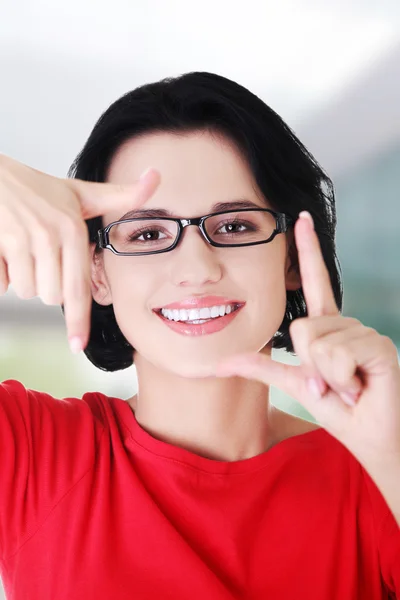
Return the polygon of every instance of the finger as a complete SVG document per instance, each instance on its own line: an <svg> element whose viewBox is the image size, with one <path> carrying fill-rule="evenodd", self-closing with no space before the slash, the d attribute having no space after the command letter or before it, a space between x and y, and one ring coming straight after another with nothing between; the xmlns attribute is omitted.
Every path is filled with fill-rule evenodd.
<svg viewBox="0 0 400 600"><path fill-rule="evenodd" d="M275 386L291 396L297 396L299 390L299 386L304 386L305 380L299 367L279 362L260 353L251 353L247 354L242 354L231 357L219 363L216 368L215 373L217 377L240 376L257 380L266 384Z"/></svg>
<svg viewBox="0 0 400 600"><path fill-rule="evenodd" d="M2 236L2 250L7 266L9 280L17 296L23 299L29 299L36 296L34 269L34 259L31 253L30 243L24 230L18 227L14 228L11 235L4 233Z"/></svg>
<svg viewBox="0 0 400 600"><path fill-rule="evenodd" d="M354 404L362 391L364 384L353 349L354 343L368 343L366 339L368 335L363 329L357 327L342 331L331 333L319 338L312 343L310 347L310 352L314 364L317 371L330 388L332 390L342 397L347 404Z"/></svg>
<svg viewBox="0 0 400 600"><path fill-rule="evenodd" d="M295 352L310 377L318 377L319 374L310 349L313 342L328 334L353 328L363 328L363 325L356 319L339 315L311 317L299 318L293 321L289 327L289 331ZM326 389L326 385L321 387L321 393L325 393Z"/></svg>
<svg viewBox="0 0 400 600"><path fill-rule="evenodd" d="M108 183L96 183L70 179L69 183L73 190L77 193L80 200L83 219L94 218L92 217L102 216L108 212L118 209L124 210L137 208L151 197L160 183L160 175L158 171L151 168L144 172L138 181L129 185L119 185Z"/></svg>
<svg viewBox="0 0 400 600"><path fill-rule="evenodd" d="M64 220L57 220L57 227L54 226L51 221L47 221L41 216L34 214L27 212L24 214L25 222L25 231L29 232L31 237L31 251L34 261L34 280L35 296L39 296L44 303L49 305L62 304L61 271L61 237L66 226Z"/></svg>
<svg viewBox="0 0 400 600"><path fill-rule="evenodd" d="M90 331L90 323L92 300L90 280L89 245L87 237L80 232L77 232L73 235L69 235L64 244L62 250L62 284L64 304L64 310L69 340L76 339L80 340L80 347L78 350L85 348L88 342Z"/></svg>
<svg viewBox="0 0 400 600"><path fill-rule="evenodd" d="M36 286L37 294L45 304L50 305L62 304L63 298L61 276L61 248L55 243L43 245L37 254L36 265Z"/></svg>
<svg viewBox="0 0 400 600"><path fill-rule="evenodd" d="M294 228L296 244L298 251L300 272L302 283L302 287L307 307L308 316L334 315L339 313L334 296L328 270L325 264L318 238L314 229L313 221L311 216L307 211L303 211L296 223Z"/></svg>
<svg viewBox="0 0 400 600"><path fill-rule="evenodd" d="M320 374L328 384L330 388L340 395L347 393L356 400L364 385L364 376L371 377L375 375L382 375L397 365L397 351L390 339L379 335L373 328L363 327L333 333L318 339L311 346L310 351Z"/></svg>
<svg viewBox="0 0 400 600"><path fill-rule="evenodd" d="M238 355L220 363L216 369L216 377L224 377L239 376L258 381L267 385L272 385L278 388L296 400L315 418L317 422L329 431L338 431L345 415L352 409L341 402L336 393L330 390L326 394L322 399L313 395L308 386L308 378L301 367L280 363L264 355L259 353Z"/></svg>
<svg viewBox="0 0 400 600"><path fill-rule="evenodd" d="M8 289L9 285L9 278L7 264L4 259L0 254L0 295L2 295L6 293Z"/></svg>

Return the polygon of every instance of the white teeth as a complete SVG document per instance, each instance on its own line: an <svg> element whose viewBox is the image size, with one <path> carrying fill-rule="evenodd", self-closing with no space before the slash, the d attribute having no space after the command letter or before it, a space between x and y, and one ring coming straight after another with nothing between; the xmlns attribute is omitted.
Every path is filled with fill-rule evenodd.
<svg viewBox="0 0 400 600"><path fill-rule="evenodd" d="M216 318L214 317L220 316L220 309L221 307L217 306L213 306L212 308L211 306L211 318ZM222 307L223 310L224 312L224 307Z"/></svg>
<svg viewBox="0 0 400 600"><path fill-rule="evenodd" d="M161 309L161 312L164 317L170 320L179 321L188 321L195 322L201 320L205 320L224 316L225 314L229 314L235 310L235 305L219 305L221 306L216 306L199 309L172 309L174 310L166 309Z"/></svg>

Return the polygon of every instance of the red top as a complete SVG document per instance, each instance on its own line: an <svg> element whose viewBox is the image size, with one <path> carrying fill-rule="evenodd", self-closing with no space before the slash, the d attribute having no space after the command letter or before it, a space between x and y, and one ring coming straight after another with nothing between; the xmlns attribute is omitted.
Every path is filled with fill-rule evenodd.
<svg viewBox="0 0 400 600"><path fill-rule="evenodd" d="M321 428L283 441L266 452L249 459L233 462L213 461L156 439L139 426L127 401L91 392L80 398L58 400L45 393L28 390L14 379L0 383L0 569L8 600L133 600L193 600L274 599L286 600L373 600L400 597L400 530L375 484L346 448Z"/></svg>

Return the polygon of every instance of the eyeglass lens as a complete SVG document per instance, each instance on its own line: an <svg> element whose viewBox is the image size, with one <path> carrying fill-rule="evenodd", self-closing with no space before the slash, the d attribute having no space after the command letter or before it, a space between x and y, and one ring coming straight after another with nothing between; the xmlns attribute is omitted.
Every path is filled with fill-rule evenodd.
<svg viewBox="0 0 400 600"><path fill-rule="evenodd" d="M109 232L109 240L116 251L123 253L136 253L166 250L174 244L179 231L177 223L171 220L159 219L154 218L121 222L112 226ZM232 212L210 216L204 222L204 227L209 237L215 242L228 245L246 244L268 240L272 235L276 227L276 221L272 213L256 211Z"/></svg>

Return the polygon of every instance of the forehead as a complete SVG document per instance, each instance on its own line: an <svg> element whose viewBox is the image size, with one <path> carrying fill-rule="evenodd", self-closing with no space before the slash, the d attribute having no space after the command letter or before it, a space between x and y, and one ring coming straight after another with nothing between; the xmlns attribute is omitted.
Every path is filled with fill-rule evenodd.
<svg viewBox="0 0 400 600"><path fill-rule="evenodd" d="M178 215L187 216L199 216L208 212L215 203L231 201L240 198L252 201L259 206L265 208L267 204L255 182L251 170L237 148L233 143L219 135L206 132L194 132L181 134L162 132L157 132L134 138L124 143L115 154L108 172L107 181L119 184L134 183L145 169L155 167L161 173L161 183L153 196L144 204L142 208L165 208ZM106 214L105 223L122 218L117 210Z"/></svg>

